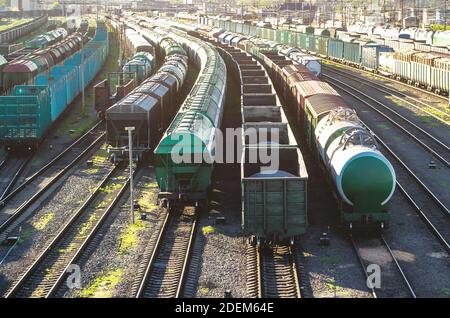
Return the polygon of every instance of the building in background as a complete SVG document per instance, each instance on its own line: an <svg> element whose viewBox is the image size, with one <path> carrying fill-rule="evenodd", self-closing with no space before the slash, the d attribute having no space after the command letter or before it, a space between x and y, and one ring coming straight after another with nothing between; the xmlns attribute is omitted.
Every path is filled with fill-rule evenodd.
<svg viewBox="0 0 450 318"><path fill-rule="evenodd" d="M25 11L42 10L46 8L46 6L43 0L11 0L10 5L10 7L16 9L20 11Z"/></svg>

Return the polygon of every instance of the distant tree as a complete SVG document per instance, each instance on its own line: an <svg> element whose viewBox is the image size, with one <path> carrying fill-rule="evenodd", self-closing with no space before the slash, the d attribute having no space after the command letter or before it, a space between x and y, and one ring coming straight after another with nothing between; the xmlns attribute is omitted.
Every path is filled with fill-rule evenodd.
<svg viewBox="0 0 450 318"><path fill-rule="evenodd" d="M53 10L54 9L61 9L61 4L59 2L56 2L52 3L49 7L49 9Z"/></svg>

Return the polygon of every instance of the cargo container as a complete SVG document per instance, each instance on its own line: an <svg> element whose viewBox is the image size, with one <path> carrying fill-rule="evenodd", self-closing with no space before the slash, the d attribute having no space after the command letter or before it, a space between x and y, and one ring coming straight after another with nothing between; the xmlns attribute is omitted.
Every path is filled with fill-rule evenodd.
<svg viewBox="0 0 450 318"><path fill-rule="evenodd" d="M395 51L391 48L371 43L373 44L369 44L362 46L362 54L361 63L364 68L371 71L375 71L379 66L379 62L380 52L391 52Z"/></svg>
<svg viewBox="0 0 450 318"><path fill-rule="evenodd" d="M442 69L434 67L431 67L430 70L431 74L430 75L431 81L430 85L436 92L437 93L448 92L450 89L450 69Z"/></svg>
<svg viewBox="0 0 450 318"><path fill-rule="evenodd" d="M445 47L450 46L450 31L446 30L448 31L436 31L433 35L431 44L434 46Z"/></svg>
<svg viewBox="0 0 450 318"><path fill-rule="evenodd" d="M343 58L343 52L344 42L340 40L336 39L329 39L328 42L328 57L332 59L333 60L341 61Z"/></svg>
<svg viewBox="0 0 450 318"><path fill-rule="evenodd" d="M391 76L396 73L395 72L395 66L394 53L392 52L386 52L381 51L383 52L379 52L378 58L379 62L379 66L378 71L383 75L387 76Z"/></svg>
<svg viewBox="0 0 450 318"><path fill-rule="evenodd" d="M328 55L328 37L317 37L317 52L319 56L323 57L327 57Z"/></svg>
<svg viewBox="0 0 450 318"><path fill-rule="evenodd" d="M364 44L363 43L358 41L346 42L344 40L343 49L343 58L346 63L353 65L359 66L361 63L361 49Z"/></svg>

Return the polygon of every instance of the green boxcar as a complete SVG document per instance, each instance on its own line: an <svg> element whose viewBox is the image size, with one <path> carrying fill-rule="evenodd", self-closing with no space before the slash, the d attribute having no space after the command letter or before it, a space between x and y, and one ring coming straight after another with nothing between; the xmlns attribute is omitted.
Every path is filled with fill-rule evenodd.
<svg viewBox="0 0 450 318"><path fill-rule="evenodd" d="M200 139L201 134L198 129L206 128L208 123L211 130L215 127L211 123L203 114L192 112L179 112L176 117L155 150L155 173L158 184L162 193L168 193L167 199L176 199L185 192L190 195L189 199L201 199L205 197L208 188L210 184L213 168L213 164L196 163L192 159L191 163L187 162L175 163L173 153L181 151L183 155L205 154L209 152L208 145L209 141ZM193 123L201 117L204 117L202 128ZM183 125L191 124L196 130L183 129Z"/></svg>
<svg viewBox="0 0 450 318"><path fill-rule="evenodd" d="M293 31L289 31L288 34L289 38L288 41L288 45L293 46L293 47L297 46L298 40L298 32Z"/></svg>
<svg viewBox="0 0 450 318"><path fill-rule="evenodd" d="M268 35L267 39L273 41L277 40L276 39L276 30L274 29L268 29Z"/></svg>
<svg viewBox="0 0 450 318"><path fill-rule="evenodd" d="M256 36L259 38L264 38L264 28L258 27L257 28L257 32Z"/></svg>
<svg viewBox="0 0 450 318"><path fill-rule="evenodd" d="M250 24L244 23L243 25L242 32L243 34L248 36L250 33Z"/></svg>
<svg viewBox="0 0 450 318"><path fill-rule="evenodd" d="M288 45L290 44L290 31L288 30L286 30L282 32L282 43Z"/></svg>
<svg viewBox="0 0 450 318"><path fill-rule="evenodd" d="M313 52L313 53L317 52L316 39L317 38L313 35L307 35L306 39L307 43L306 42L307 48L307 49L309 52Z"/></svg>
<svg viewBox="0 0 450 318"><path fill-rule="evenodd" d="M230 31L236 33L237 31L236 32L237 28L237 22L231 21L230 26Z"/></svg>
<svg viewBox="0 0 450 318"><path fill-rule="evenodd" d="M2 74L3 69L6 64L7 64L7 60L1 55L0 56L0 74ZM0 89L3 89L3 85L2 76L0 76Z"/></svg>
<svg viewBox="0 0 450 318"><path fill-rule="evenodd" d="M317 49L318 54L324 57L328 56L328 39L330 38L324 37L317 37L317 45L318 51Z"/></svg>
<svg viewBox="0 0 450 318"><path fill-rule="evenodd" d="M344 42L343 49L343 56L344 60L348 61L350 64L359 65L361 64L361 46L359 42Z"/></svg>
<svg viewBox="0 0 450 318"><path fill-rule="evenodd" d="M243 23L236 23L236 31L234 32L239 33L243 33L243 29L244 25Z"/></svg>
<svg viewBox="0 0 450 318"><path fill-rule="evenodd" d="M328 56L333 59L338 60L342 60L343 58L343 51L344 43L342 40L336 39L329 39L328 42Z"/></svg>
<svg viewBox="0 0 450 318"><path fill-rule="evenodd" d="M284 30L280 30L278 29L276 30L275 31L275 42L280 43L284 43L282 42L283 34Z"/></svg>
<svg viewBox="0 0 450 318"><path fill-rule="evenodd" d="M38 86L17 85L14 89L13 96L3 96L0 100L0 122L2 123L0 133L5 144L16 143L20 140L24 142L31 140L36 141L42 137L51 123L51 107L49 87L44 85Z"/></svg>
<svg viewBox="0 0 450 318"><path fill-rule="evenodd" d="M300 33L298 36L298 40L297 47L301 48L302 49L306 50L308 49L307 44L307 34Z"/></svg>
<svg viewBox="0 0 450 318"><path fill-rule="evenodd" d="M242 173L242 187L243 203L242 222L244 232L248 235L253 235L257 237L277 240L284 240L305 233L308 224L307 215L307 181L308 177L303 160L302 156L298 148L295 147L289 148L280 149L280 159L284 158L280 164L280 171L274 176L268 177L260 173L254 173L250 166L248 170L244 165ZM292 171L294 166L299 167L297 171Z"/></svg>

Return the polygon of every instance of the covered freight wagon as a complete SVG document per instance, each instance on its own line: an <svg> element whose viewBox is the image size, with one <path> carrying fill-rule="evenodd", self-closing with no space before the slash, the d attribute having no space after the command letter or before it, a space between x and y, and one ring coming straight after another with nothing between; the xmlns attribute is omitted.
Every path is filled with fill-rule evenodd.
<svg viewBox="0 0 450 318"><path fill-rule="evenodd" d="M115 147L120 147L128 144L128 133L125 128L131 126L136 127L133 137L133 152L135 156L139 156L157 143L160 135L161 122L161 106L157 98L143 93L135 93L133 92L111 107L106 112L107 138L107 143Z"/></svg>
<svg viewBox="0 0 450 318"><path fill-rule="evenodd" d="M374 43L369 43L371 44L364 45L362 48L362 54L361 63L364 68L370 71L374 71L378 69L379 65L379 60L380 52L391 52L395 51L391 48L386 46L379 45Z"/></svg>
<svg viewBox="0 0 450 318"><path fill-rule="evenodd" d="M344 41L343 50L343 58L345 62L349 64L358 66L361 64L362 46L364 46L367 42L360 41L356 40L351 40L353 41L347 42Z"/></svg>
<svg viewBox="0 0 450 318"><path fill-rule="evenodd" d="M341 61L343 58L343 51L344 43L342 40L336 39L328 39L328 57L332 59L333 60Z"/></svg>
<svg viewBox="0 0 450 318"><path fill-rule="evenodd" d="M65 60L63 64L53 67L48 74L41 74L36 79L36 85L19 85L14 87L12 96L0 96L0 138L7 148L16 147L26 147L30 149L37 147L39 143L52 125L67 108L67 107L80 92L84 86L88 85L102 67L108 53L108 34L105 26L99 22L99 27L93 40L88 43L82 52L78 52L73 56ZM84 81L80 79L84 72ZM80 58L83 53L85 58Z"/></svg>

